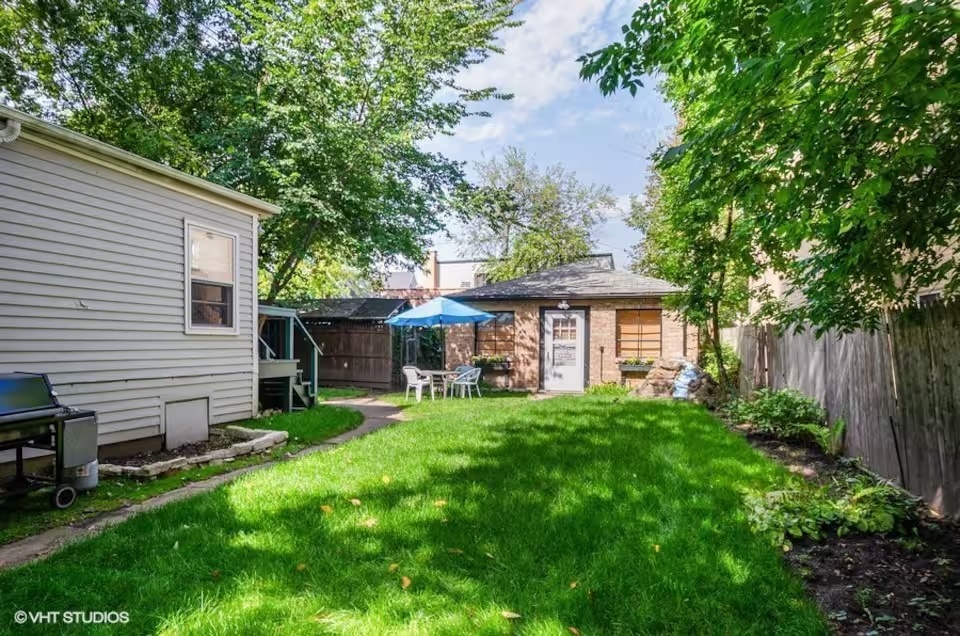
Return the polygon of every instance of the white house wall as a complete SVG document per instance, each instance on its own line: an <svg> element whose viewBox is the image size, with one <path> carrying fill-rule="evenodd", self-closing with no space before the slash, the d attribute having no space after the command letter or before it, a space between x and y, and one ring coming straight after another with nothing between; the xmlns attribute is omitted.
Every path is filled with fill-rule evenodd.
<svg viewBox="0 0 960 636"><path fill-rule="evenodd" d="M48 372L64 404L98 410L101 445L163 434L163 403L177 399L209 397L213 424L251 417L256 411L255 253L257 217L22 139L0 147L0 371ZM238 335L185 335L184 220L238 234Z"/></svg>
<svg viewBox="0 0 960 636"><path fill-rule="evenodd" d="M476 273L480 271L484 263L480 261L449 262L439 261L439 289L453 289L470 288L476 286L475 279ZM463 283L467 283L466 287Z"/></svg>

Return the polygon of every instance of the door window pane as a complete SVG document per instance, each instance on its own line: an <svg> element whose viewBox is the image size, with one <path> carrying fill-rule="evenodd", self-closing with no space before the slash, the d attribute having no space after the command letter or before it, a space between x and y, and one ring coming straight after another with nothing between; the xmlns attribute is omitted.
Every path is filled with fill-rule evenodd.
<svg viewBox="0 0 960 636"><path fill-rule="evenodd" d="M553 344L553 366L575 366L577 357L576 352L577 347L576 343L572 343L567 341L557 341L555 340Z"/></svg>
<svg viewBox="0 0 960 636"><path fill-rule="evenodd" d="M554 317L552 325L552 335L554 340L567 341L575 341L577 338L577 318Z"/></svg>

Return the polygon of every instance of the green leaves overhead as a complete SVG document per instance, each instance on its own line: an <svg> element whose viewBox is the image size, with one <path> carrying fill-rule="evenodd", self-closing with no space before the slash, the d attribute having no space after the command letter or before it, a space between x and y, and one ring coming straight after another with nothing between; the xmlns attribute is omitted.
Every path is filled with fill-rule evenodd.
<svg viewBox="0 0 960 636"><path fill-rule="evenodd" d="M476 167L478 185L462 188L457 198L457 207L464 226L460 241L471 255L492 260L486 271L488 281L493 282L509 279L577 260L588 255L594 244L591 233L603 214L616 204L609 187L583 183L572 173L557 165L540 168L522 151L514 147L507 147L502 157L479 162Z"/></svg>
<svg viewBox="0 0 960 636"><path fill-rule="evenodd" d="M0 11L0 68L13 71L0 76L0 97L115 145L281 205L285 213L267 222L260 240L261 263L269 282L264 294L270 299L282 297L293 282L301 289L320 262L338 263L362 270L402 256L419 262L429 234L440 228L449 193L463 182L460 164L422 149L422 142L452 131L478 100L510 98L491 87L468 89L456 84L457 73L496 52L495 32L513 25L509 0L295 0L289 3L272 0L167 0L157 3L106 0L95 3L29 0Z"/></svg>
<svg viewBox="0 0 960 636"><path fill-rule="evenodd" d="M806 301L788 309L767 305L771 314L790 325L810 321L820 329L873 327L882 308L913 302L919 289L945 283L948 294L958 293L956 243L960 228L960 76L958 41L960 15L951 1L752 0L736 3L654 0L639 7L624 32L624 40L582 57L582 77L597 78L604 94L630 87L646 74L664 77L661 88L679 112L683 145L661 154L658 165L678 176L680 205L715 210L733 207L760 263L776 270Z"/></svg>

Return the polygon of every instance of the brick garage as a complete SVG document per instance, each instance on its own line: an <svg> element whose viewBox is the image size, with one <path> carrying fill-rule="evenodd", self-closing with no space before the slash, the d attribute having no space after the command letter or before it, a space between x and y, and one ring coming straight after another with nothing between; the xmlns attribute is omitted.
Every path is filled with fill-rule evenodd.
<svg viewBox="0 0 960 636"><path fill-rule="evenodd" d="M697 331L663 306L663 298L677 289L664 281L617 271L588 262L568 265L517 279L464 291L451 297L498 316L503 324L455 326L447 329L446 352L448 366L470 363L474 355L503 355L511 359L510 370L485 370L484 380L502 388L535 391L545 388L543 374L550 355L543 353L549 327L543 323L546 312L556 315L562 305L579 316L584 332L579 353L583 364L582 385L563 390L583 390L584 386L609 382L635 384L643 378L642 372L620 372L617 359L634 357L696 360L697 354Z"/></svg>

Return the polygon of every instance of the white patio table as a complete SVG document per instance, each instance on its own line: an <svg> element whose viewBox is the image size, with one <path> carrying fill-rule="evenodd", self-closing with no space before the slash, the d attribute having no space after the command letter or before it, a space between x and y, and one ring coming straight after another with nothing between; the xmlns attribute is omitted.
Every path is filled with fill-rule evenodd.
<svg viewBox="0 0 960 636"><path fill-rule="evenodd" d="M447 395L448 382L454 380L460 375L457 371L449 370L420 370L421 374L430 376L441 381L443 388L443 395L445 399Z"/></svg>

